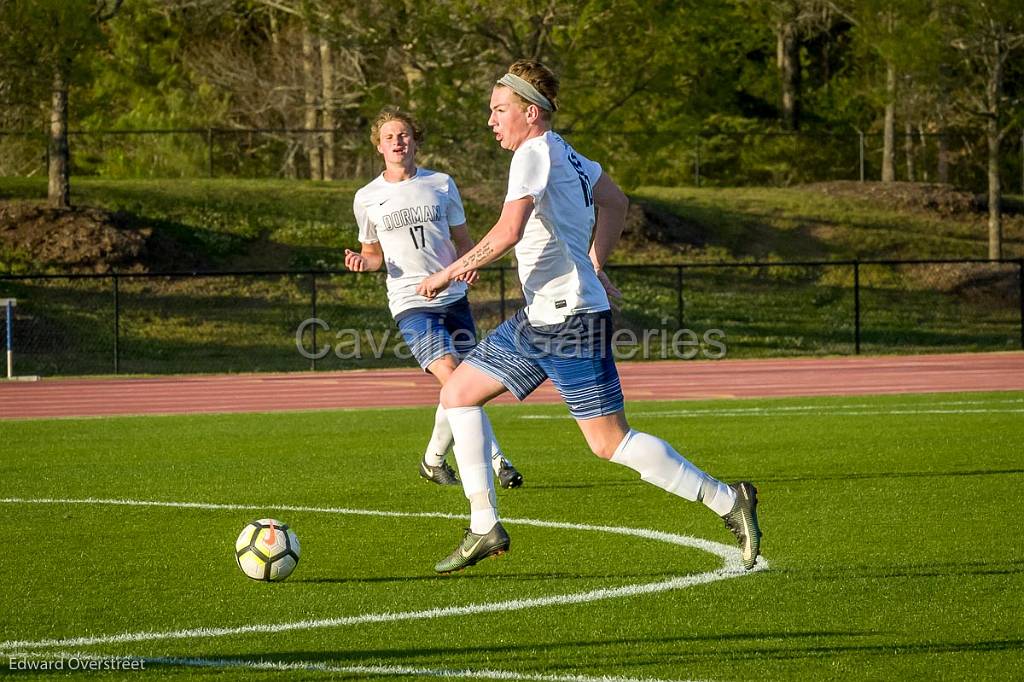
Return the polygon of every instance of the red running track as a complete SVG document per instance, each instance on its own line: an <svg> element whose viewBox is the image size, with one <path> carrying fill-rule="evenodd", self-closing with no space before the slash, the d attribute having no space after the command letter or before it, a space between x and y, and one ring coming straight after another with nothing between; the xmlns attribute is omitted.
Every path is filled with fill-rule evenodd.
<svg viewBox="0 0 1024 682"><path fill-rule="evenodd" d="M431 405L437 402L438 386L433 378L415 369L340 372L91 379L44 379L38 382L0 381L0 419L17 418L284 411ZM1024 390L1024 353L975 354L838 358L693 361L625 362L618 364L627 400L661 400ZM561 400L548 381L526 402L549 403ZM516 402L506 394L496 402Z"/></svg>

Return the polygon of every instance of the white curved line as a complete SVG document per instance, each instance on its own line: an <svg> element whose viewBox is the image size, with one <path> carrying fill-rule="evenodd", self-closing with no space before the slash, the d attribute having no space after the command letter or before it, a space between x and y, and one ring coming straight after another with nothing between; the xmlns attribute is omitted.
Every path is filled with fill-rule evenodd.
<svg viewBox="0 0 1024 682"><path fill-rule="evenodd" d="M658 582L592 590L585 592L402 612L387 612L263 625L134 632L116 634L57 639L29 640L0 642L0 652L61 647L74 647L197 638L207 638L257 633L272 634L290 631L319 629L369 623L396 622L519 610L549 606L579 604L609 599L652 594L739 577L752 572L743 570L739 549L722 544L697 538L646 529L566 523L528 519L505 518L504 523L551 528L604 532L640 537L698 549L714 554L724 560L724 568L698 574L677 577ZM285 505L251 505L155 501L122 499L0 498L0 504L83 504L160 507L214 510L269 510L393 517L464 519L464 516L435 512L398 512L341 508ZM752 571L766 570L769 564L762 557Z"/></svg>

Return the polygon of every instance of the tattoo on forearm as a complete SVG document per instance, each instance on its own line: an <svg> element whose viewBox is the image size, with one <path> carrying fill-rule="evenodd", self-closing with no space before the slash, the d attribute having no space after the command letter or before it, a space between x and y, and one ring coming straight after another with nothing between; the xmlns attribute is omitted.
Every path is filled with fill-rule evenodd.
<svg viewBox="0 0 1024 682"><path fill-rule="evenodd" d="M494 250L489 241L482 241L477 246L474 253L472 252L466 255L461 261L460 265L467 270L473 269L488 257L493 254Z"/></svg>

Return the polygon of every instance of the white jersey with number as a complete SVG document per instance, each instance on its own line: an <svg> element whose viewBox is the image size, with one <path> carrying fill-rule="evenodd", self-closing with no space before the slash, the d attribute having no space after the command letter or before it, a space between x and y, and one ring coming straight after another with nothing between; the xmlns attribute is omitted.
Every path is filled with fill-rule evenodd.
<svg viewBox="0 0 1024 682"><path fill-rule="evenodd" d="M549 131L523 143L515 152L511 163L506 203L531 195L534 200L534 209L526 225L523 237L515 248L519 274L527 304L526 311L532 325L559 324L570 315L608 310L611 306L588 255L595 218L593 187L601 175L601 166L579 154L556 133Z"/></svg>
<svg viewBox="0 0 1024 682"><path fill-rule="evenodd" d="M398 182L390 182L379 176L356 193L353 208L359 230L359 241L363 243L380 243L387 269L387 288L390 312L394 315L412 308L445 306L465 296L467 284L456 281L432 301L416 293L417 286L425 278L451 264L457 258L449 227L463 225L466 221L460 196L453 180L447 174L420 168L412 178Z"/></svg>

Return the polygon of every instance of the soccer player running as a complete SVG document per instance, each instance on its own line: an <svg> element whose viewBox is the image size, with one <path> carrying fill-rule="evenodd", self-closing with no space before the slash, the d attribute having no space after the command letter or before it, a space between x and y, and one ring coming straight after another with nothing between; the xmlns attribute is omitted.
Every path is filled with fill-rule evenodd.
<svg viewBox="0 0 1024 682"><path fill-rule="evenodd" d="M454 435L454 450L471 512L471 525L454 551L434 567L439 574L456 571L508 550L510 538L498 519L493 483L485 470L492 432L482 405L508 390L521 401L547 378L552 380L595 455L637 471L643 480L689 501L700 501L718 515L739 541L744 568L754 568L761 539L756 512L756 488L748 482L728 485L704 473L661 438L631 429L625 416L623 396L611 349L612 323L609 298L622 296L602 269L622 233L628 199L598 164L582 156L550 128L557 107L558 79L548 68L536 61L516 61L491 90L489 125L501 147L513 152L506 196L499 220L474 248L421 282L417 291L428 298L441 297L466 274L495 260L514 247L527 305L478 345L441 388L441 399Z"/></svg>
<svg viewBox="0 0 1024 682"><path fill-rule="evenodd" d="M445 292L429 299L417 294L416 286L425 276L451 264L474 246L468 231L460 195L451 176L416 166L416 153L425 133L416 120L409 114L396 108L385 108L371 126L371 140L386 164L383 173L356 193L353 208L359 231L360 253L345 249L345 266L355 272L376 271L386 262L389 309L410 349L424 371L432 373L443 386L463 358L476 345L475 325L466 295L467 287L479 277L474 269L460 274ZM439 485L459 485L459 480L445 458L452 441L452 432L443 407L439 403L435 415L433 431L419 467L420 476ZM491 432L488 436L490 464L502 488L516 488L523 484L523 477L502 452Z"/></svg>

